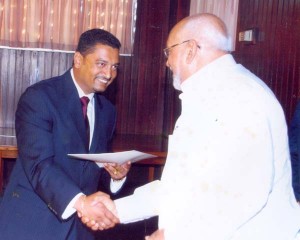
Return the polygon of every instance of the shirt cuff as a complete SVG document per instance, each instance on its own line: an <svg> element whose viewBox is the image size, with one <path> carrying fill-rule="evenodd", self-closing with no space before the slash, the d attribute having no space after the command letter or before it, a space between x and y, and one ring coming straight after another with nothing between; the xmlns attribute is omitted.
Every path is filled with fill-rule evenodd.
<svg viewBox="0 0 300 240"><path fill-rule="evenodd" d="M112 193L115 193L119 191L123 185L126 179L126 177L122 178L124 179L119 180L115 180L111 179L110 185L110 189Z"/></svg>
<svg viewBox="0 0 300 240"><path fill-rule="evenodd" d="M62 215L62 219L66 219L68 218L76 212L76 209L73 207L75 203L79 198L81 196L85 194L82 193L78 193L70 202L66 208Z"/></svg>

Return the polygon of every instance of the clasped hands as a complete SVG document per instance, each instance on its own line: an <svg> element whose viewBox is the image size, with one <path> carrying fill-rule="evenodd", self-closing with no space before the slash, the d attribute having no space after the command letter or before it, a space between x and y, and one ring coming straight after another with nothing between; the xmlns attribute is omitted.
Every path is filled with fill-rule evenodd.
<svg viewBox="0 0 300 240"><path fill-rule="evenodd" d="M119 221L117 214L115 205L108 195L102 192L97 192L88 196L82 195L75 205L79 204L79 206L76 206L77 213L83 223L90 228L95 231L108 229L114 227ZM156 231L150 236L146 236L144 240L164 240L164 230L161 229Z"/></svg>
<svg viewBox="0 0 300 240"><path fill-rule="evenodd" d="M114 203L110 198L109 195L102 192L97 192L88 196L83 195L79 198L74 207L76 208L78 217L81 218L82 223L88 227L95 231L98 230L103 230L111 228L115 226L119 221Z"/></svg>
<svg viewBox="0 0 300 240"><path fill-rule="evenodd" d="M90 228L95 231L108 229L114 227L119 221L117 214L116 208L114 202L111 200L109 195L102 192L97 192L86 197L85 194L79 198L75 205L77 212L79 218L81 218L82 223ZM121 165L113 163L104 163L103 165L106 170L110 175L113 180L120 180L124 178L127 174L132 164L128 162Z"/></svg>

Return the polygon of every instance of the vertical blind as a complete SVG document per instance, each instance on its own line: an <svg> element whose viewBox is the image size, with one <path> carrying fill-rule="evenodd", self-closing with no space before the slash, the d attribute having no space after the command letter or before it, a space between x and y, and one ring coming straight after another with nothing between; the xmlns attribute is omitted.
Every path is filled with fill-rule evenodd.
<svg viewBox="0 0 300 240"><path fill-rule="evenodd" d="M76 47L80 34L88 29L97 28L108 30L113 34L121 41L122 45L121 53L126 54L131 54L132 50L134 37L137 0L0 0L0 45L9 47L28 48L42 48L56 50L74 51Z"/></svg>

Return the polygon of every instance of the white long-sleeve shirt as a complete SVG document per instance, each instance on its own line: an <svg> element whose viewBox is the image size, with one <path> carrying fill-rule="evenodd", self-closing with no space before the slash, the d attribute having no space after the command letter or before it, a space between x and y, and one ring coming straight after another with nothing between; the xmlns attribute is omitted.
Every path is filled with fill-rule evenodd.
<svg viewBox="0 0 300 240"><path fill-rule="evenodd" d="M300 228L300 210L295 200L291 185L291 174L286 123L282 109L272 92L263 82L242 66L237 64L231 55L227 54L206 66L181 84L182 92L180 96L182 103L182 113L176 123L173 134L169 138L168 156L160 184L161 188L155 196L159 209L155 209L159 215L159 228L165 228L165 240L180 240L184 239L195 240L203 239L216 240L228 239L241 240L286 240L293 239ZM154 198L153 191L150 191L151 198ZM143 193L146 202L147 194Z"/></svg>

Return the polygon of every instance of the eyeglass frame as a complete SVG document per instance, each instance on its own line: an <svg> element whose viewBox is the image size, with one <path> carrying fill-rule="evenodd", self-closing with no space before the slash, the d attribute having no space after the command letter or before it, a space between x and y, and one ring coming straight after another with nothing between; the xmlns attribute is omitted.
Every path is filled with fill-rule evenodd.
<svg viewBox="0 0 300 240"><path fill-rule="evenodd" d="M175 44L169 47L163 49L163 52L167 60L169 57L169 53L171 49L182 44L190 41L194 39L188 39L190 40L186 40L180 43ZM200 47L197 43L197 46L200 50Z"/></svg>

